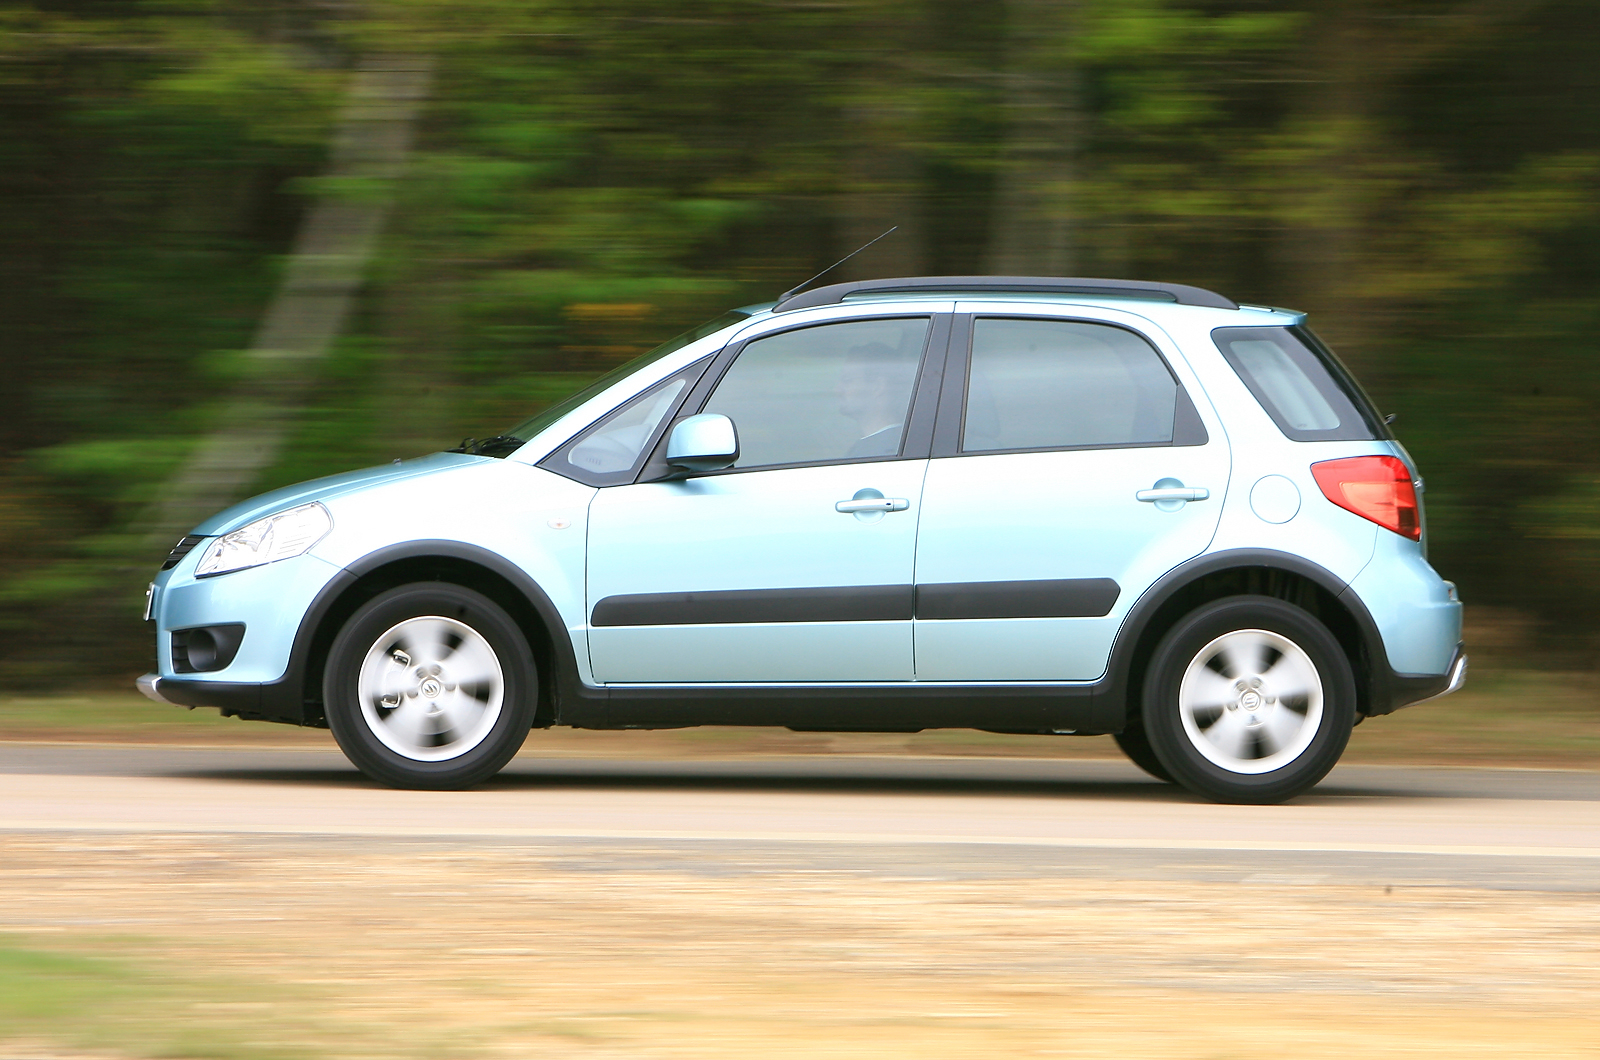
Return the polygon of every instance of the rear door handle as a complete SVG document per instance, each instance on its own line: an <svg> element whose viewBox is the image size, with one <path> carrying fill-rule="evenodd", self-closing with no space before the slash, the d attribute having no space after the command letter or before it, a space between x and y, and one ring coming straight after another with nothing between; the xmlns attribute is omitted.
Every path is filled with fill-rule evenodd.
<svg viewBox="0 0 1600 1060"><path fill-rule="evenodd" d="M1209 498L1209 489L1201 487L1163 487L1136 491L1136 500L1143 502L1178 501L1202 501Z"/></svg>
<svg viewBox="0 0 1600 1060"><path fill-rule="evenodd" d="M896 512L907 510L909 506L909 500L902 498L867 497L836 502L835 510L842 513Z"/></svg>

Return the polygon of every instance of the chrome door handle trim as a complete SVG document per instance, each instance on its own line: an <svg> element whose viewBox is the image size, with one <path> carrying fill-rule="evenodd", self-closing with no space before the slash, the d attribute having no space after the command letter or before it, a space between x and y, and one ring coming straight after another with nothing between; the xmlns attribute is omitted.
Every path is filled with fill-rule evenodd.
<svg viewBox="0 0 1600 1060"><path fill-rule="evenodd" d="M1135 496L1136 500L1143 502L1176 501L1202 501L1209 498L1208 488L1176 487L1165 487L1136 491Z"/></svg>
<svg viewBox="0 0 1600 1060"><path fill-rule="evenodd" d="M902 498L863 498L838 501L835 505L835 510L841 513L894 512L903 511L909 509L909 500Z"/></svg>

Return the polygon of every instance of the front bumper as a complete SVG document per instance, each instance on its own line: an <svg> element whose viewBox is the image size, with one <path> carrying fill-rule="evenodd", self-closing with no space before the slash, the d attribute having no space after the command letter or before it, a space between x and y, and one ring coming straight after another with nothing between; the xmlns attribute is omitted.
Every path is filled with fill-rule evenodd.
<svg viewBox="0 0 1600 1060"><path fill-rule="evenodd" d="M148 673L136 679L137 690L155 702L191 708L210 707L218 709L222 716L303 725L320 725L317 717L308 718L302 698L301 683L298 677L263 683L202 680Z"/></svg>
<svg viewBox="0 0 1600 1060"><path fill-rule="evenodd" d="M158 671L137 679L138 690L155 701L185 707L215 707L225 716L300 724L321 724L320 710L307 708L305 668L312 636L331 602L355 577L334 564L309 554L212 578L196 579L191 574L198 557L193 554L157 577L152 596L152 615L157 631ZM179 673L173 664L173 631L236 622L246 629L236 655L218 670Z"/></svg>

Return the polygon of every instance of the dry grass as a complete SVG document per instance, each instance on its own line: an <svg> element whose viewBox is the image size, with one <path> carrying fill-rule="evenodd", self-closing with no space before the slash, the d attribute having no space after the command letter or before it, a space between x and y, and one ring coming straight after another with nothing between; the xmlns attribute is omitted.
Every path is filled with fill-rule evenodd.
<svg viewBox="0 0 1600 1060"><path fill-rule="evenodd" d="M800 871L726 848L707 854L701 871L610 861L607 849L159 836L134 838L6 837L0 901L22 957L0 962L0 995L46 964L62 979L66 996L47 1025L0 1017L0 1041L26 1037L62 1048L117 1046L130 1054L214 1056L659 1058L1012 1057L1262 1058L1600 1056L1600 904L1594 896L1433 888L1031 878L944 880L837 869Z"/></svg>

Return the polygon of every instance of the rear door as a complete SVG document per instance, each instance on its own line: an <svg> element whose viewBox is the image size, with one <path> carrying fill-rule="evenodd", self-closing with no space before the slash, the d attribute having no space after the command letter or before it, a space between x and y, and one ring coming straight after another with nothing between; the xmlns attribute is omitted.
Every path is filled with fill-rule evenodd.
<svg viewBox="0 0 1600 1060"><path fill-rule="evenodd" d="M917 557L916 677L922 681L1092 681L1103 675L1117 630L1129 607L1156 578L1207 548L1218 522L1231 464L1225 436L1167 336L1125 314L1073 317L1066 312L1002 315L973 304L971 314L958 314L923 502Z"/></svg>

